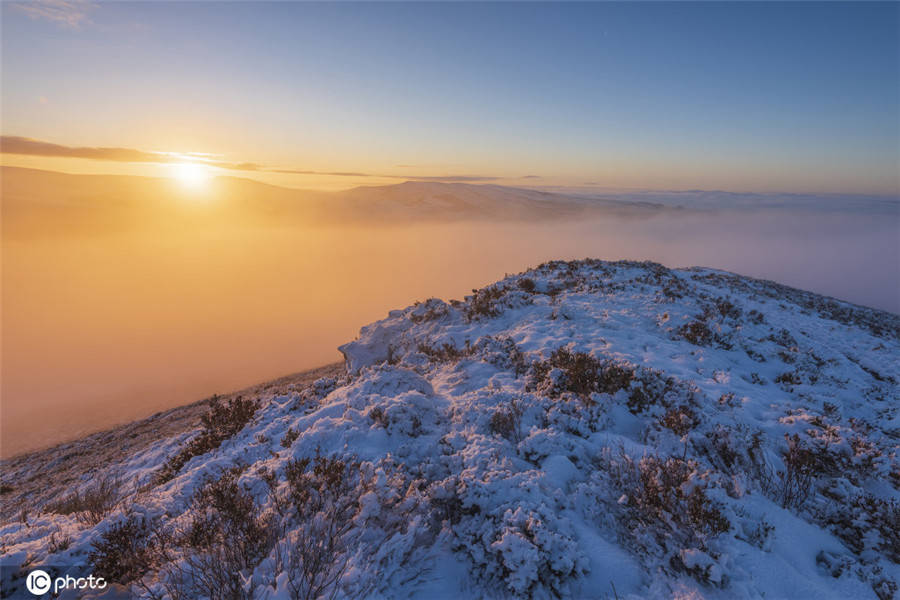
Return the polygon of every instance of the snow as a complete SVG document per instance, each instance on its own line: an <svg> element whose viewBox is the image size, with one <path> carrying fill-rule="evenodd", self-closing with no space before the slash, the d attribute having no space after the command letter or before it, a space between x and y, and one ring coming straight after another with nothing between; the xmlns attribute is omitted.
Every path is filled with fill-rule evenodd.
<svg viewBox="0 0 900 600"><path fill-rule="evenodd" d="M190 460L172 481L153 487L150 466L162 464L173 448L171 439L108 469L138 483L121 505L96 526L84 526L71 516L41 513L27 523L2 524L3 565L85 563L93 542L128 510L167 521L190 517L192 497L208 477L241 462L240 482L267 511L273 507L261 475L263 469L283 481L290 460L323 456L358 462L367 490L358 497L348 538L354 540L336 597L365 591L369 597L868 598L888 598L900 574L890 528L874 524L900 500L898 468L899 317L773 284L708 269L671 270L649 263L583 261L551 264L503 280L460 303L431 300L408 307L362 329L358 339L341 346L349 372L342 380L322 380L307 392L267 399L251 423L217 450ZM783 507L773 489L786 467L787 437L795 435L817 463L807 500ZM549 362L559 349L630 373L626 386L574 391L571 370ZM247 575L252 597L272 600L292 597L272 554ZM52 531L64 531L73 538L69 549L48 557ZM685 469L671 489L664 487L671 465ZM722 531L704 521L712 510L726 520ZM284 448L280 442L290 427L300 435ZM634 486L660 484L659 496ZM404 505L403 526L389 526ZM651 477L657 457L666 468Z"/></svg>

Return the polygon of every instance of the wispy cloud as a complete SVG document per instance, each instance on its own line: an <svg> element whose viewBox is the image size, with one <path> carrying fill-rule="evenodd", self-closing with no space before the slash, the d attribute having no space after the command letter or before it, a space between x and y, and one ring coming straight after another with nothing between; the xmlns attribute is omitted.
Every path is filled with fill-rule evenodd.
<svg viewBox="0 0 900 600"><path fill-rule="evenodd" d="M161 153L147 152L133 149L113 147L78 147L66 146L19 136L1 136L0 141L0 152L7 154L13 154L52 157L63 157L124 162L172 162L171 156Z"/></svg>
<svg viewBox="0 0 900 600"><path fill-rule="evenodd" d="M189 161L198 161L208 165L230 170L249 171L257 171L266 170L262 166L255 163L232 163L214 160L201 153L183 153L155 152L119 147L83 147L67 146L19 136L0 136L0 151L4 154L12 154L51 157L76 158L120 162L147 163L173 163Z"/></svg>
<svg viewBox="0 0 900 600"><path fill-rule="evenodd" d="M91 22L88 14L97 7L96 3L85 0L34 0L27 2L19 2L11 3L15 8L32 18L49 20L67 28L76 29Z"/></svg>
<svg viewBox="0 0 900 600"><path fill-rule="evenodd" d="M430 181L453 182L468 182L491 181L496 181L504 178L495 176L473 175L438 176L424 176L405 175L393 177L401 177L405 179L425 182Z"/></svg>
<svg viewBox="0 0 900 600"><path fill-rule="evenodd" d="M0 153L49 157L76 158L121 162L146 163L175 163L189 161L201 162L207 165L229 170L305 175L366 178L370 177L429 182L481 182L496 181L504 178L494 176L480 175L429 175L383 174L362 172L275 168L251 162L232 163L212 159L211 155L200 153L180 153L154 152L118 147L79 147L62 145L20 136L0 136Z"/></svg>
<svg viewBox="0 0 900 600"><path fill-rule="evenodd" d="M373 174L357 172L324 171L300 169L265 169L271 172L286 174L311 175L331 176L350 177L369 177L374 176Z"/></svg>
<svg viewBox="0 0 900 600"><path fill-rule="evenodd" d="M266 171L279 173L309 175L352 177L368 177L401 179L414 181L457 182L472 182L495 181L503 178L493 176L473 175L458 175L436 176L438 175L427 176L400 174L387 174L356 172L339 172L310 170L288 169L265 169Z"/></svg>

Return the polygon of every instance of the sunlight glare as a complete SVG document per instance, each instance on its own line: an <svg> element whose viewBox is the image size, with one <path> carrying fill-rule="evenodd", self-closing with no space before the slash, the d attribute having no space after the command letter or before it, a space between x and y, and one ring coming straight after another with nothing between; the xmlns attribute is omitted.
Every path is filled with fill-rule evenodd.
<svg viewBox="0 0 900 600"><path fill-rule="evenodd" d="M188 188L197 189L203 188L208 182L211 177L211 174L207 166L199 163L189 162L173 164L173 176L183 185Z"/></svg>

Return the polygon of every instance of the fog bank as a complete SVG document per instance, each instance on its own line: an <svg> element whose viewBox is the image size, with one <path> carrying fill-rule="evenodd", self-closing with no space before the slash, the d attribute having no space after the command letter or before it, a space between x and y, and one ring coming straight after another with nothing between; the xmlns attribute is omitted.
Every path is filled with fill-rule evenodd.
<svg viewBox="0 0 900 600"><path fill-rule="evenodd" d="M475 288L548 260L583 258L650 260L672 267L701 265L775 281L873 307L900 313L900 260L897 218L890 215L774 211L665 212L642 218L601 218L514 223L492 222L412 223L399 226L222 224L173 228L159 226L102 235L36 237L4 235L3 250L2 454L6 456L57 442L207 396L341 359L335 347L355 337L361 326L385 316L388 311L429 297L460 298Z"/></svg>

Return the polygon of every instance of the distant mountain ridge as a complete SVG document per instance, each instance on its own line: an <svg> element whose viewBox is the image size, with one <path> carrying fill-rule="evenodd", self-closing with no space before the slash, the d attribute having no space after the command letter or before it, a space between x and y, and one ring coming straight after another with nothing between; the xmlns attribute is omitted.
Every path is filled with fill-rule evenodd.
<svg viewBox="0 0 900 600"><path fill-rule="evenodd" d="M75 175L4 166L2 170L5 219L4 227L14 232L40 222L54 229L76 230L81 227L103 230L129 228L170 219L198 219L198 223L233 222L238 218L247 223L367 223L450 222L464 220L542 221L587 216L643 217L667 209L645 203L582 198L528 189L464 183L408 182L385 186L360 187L338 192L326 192L284 188L242 178L216 177L203 189L187 190L171 179L127 176ZM193 209L199 204L206 208L202 211Z"/></svg>
<svg viewBox="0 0 900 600"><path fill-rule="evenodd" d="M489 184L422 182L411 181L389 186L359 187L336 194L342 201L352 205L354 209L369 213L373 216L397 216L409 218L403 211L413 211L417 217L442 216L520 220L566 218L593 212L607 212L641 214L662 206L648 206L621 201L579 197L524 188L518 188Z"/></svg>

